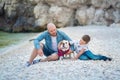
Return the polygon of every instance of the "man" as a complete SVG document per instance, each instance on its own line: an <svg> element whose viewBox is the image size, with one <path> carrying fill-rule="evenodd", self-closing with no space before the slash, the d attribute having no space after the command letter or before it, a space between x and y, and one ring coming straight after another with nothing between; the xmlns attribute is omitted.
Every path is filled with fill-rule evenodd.
<svg viewBox="0 0 120 80"><path fill-rule="evenodd" d="M55 25L53 23L49 23L47 26L47 31L45 31L34 40L34 44L35 48L34 48L30 58L28 62L27 61L26 66L31 66L29 65L34 64L38 62L53 61L58 60L58 55L57 54L58 50L57 47L58 43L62 40L66 40L71 41L71 40L64 32L57 30ZM37 55L42 56L44 55L48 58L43 59L35 60L34 59ZM40 41L45 40L45 44L41 43L38 42L42 42Z"/></svg>

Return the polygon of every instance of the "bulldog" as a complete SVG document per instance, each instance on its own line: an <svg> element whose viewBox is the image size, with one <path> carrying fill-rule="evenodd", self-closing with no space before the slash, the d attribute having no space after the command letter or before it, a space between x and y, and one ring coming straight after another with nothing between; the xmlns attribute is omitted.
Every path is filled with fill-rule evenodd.
<svg viewBox="0 0 120 80"><path fill-rule="evenodd" d="M69 41L65 40L63 40L59 42L58 47L58 52L59 60L62 60L64 57L65 56L69 55L71 57L70 53L68 53L70 50L70 45Z"/></svg>

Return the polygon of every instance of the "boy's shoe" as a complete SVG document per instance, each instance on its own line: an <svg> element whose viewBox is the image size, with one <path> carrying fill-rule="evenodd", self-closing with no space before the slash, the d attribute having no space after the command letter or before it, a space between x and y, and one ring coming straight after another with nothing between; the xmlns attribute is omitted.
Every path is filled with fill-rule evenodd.
<svg viewBox="0 0 120 80"><path fill-rule="evenodd" d="M28 67L32 64L31 63L27 61L25 65L27 67Z"/></svg>
<svg viewBox="0 0 120 80"><path fill-rule="evenodd" d="M107 60L110 61L112 60L112 58L106 57L102 60L107 61Z"/></svg>
<svg viewBox="0 0 120 80"><path fill-rule="evenodd" d="M110 61L113 59L111 58L106 59L109 61Z"/></svg>
<svg viewBox="0 0 120 80"><path fill-rule="evenodd" d="M38 60L33 60L33 64L39 63L41 59L36 59Z"/></svg>
<svg viewBox="0 0 120 80"><path fill-rule="evenodd" d="M60 55L59 60L63 60L63 56L61 56Z"/></svg>

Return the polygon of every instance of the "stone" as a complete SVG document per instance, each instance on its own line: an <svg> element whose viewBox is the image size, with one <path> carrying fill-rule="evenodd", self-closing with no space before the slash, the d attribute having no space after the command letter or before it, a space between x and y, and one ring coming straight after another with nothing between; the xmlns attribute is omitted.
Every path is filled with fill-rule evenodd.
<svg viewBox="0 0 120 80"><path fill-rule="evenodd" d="M67 26L69 21L70 21L70 19L73 14L73 10L65 7L52 6L49 10L49 20L50 18L49 22L51 22L55 23L57 27L63 27ZM62 14L61 15L61 13L62 13Z"/></svg>
<svg viewBox="0 0 120 80"><path fill-rule="evenodd" d="M95 15L93 21L94 24L103 25L107 24L106 23L105 19L104 18L105 12L101 9L99 9L95 11Z"/></svg>
<svg viewBox="0 0 120 80"><path fill-rule="evenodd" d="M35 20L35 24L34 27L40 27L43 28L41 27L45 28L44 27L47 23L47 19L45 15L44 17L40 18L37 20Z"/></svg>
<svg viewBox="0 0 120 80"><path fill-rule="evenodd" d="M61 1L63 5L64 6L74 9L78 8L80 5L80 4L85 3L86 0L61 0Z"/></svg>
<svg viewBox="0 0 120 80"><path fill-rule="evenodd" d="M120 9L120 1L116 3L115 7Z"/></svg>
<svg viewBox="0 0 120 80"><path fill-rule="evenodd" d="M120 9L116 9L113 13L114 17L115 17L114 22L116 23L120 23Z"/></svg>
<svg viewBox="0 0 120 80"><path fill-rule="evenodd" d="M27 21L25 17L19 17L16 22L13 26L13 32L22 32L23 28L24 30L23 26L25 25L26 21Z"/></svg>
<svg viewBox="0 0 120 80"><path fill-rule="evenodd" d="M87 19L88 17L87 21L88 20L87 24L92 24L93 23L93 19L95 14L95 9L92 5L91 7L87 9Z"/></svg>
<svg viewBox="0 0 120 80"><path fill-rule="evenodd" d="M47 24L47 16L49 7L45 5L41 4L39 4L35 6L34 11L35 18L36 18L34 27L39 27L45 29L45 25Z"/></svg>
<svg viewBox="0 0 120 80"><path fill-rule="evenodd" d="M98 24L107 25L109 26L114 23L116 24L120 23L120 0L0 0L0 25L5 27L0 28L0 29L8 31L13 31L11 32L18 31L16 32L23 31L40 31L45 29L47 24L47 23L52 22L59 28L59 27L74 26L93 24L94 25ZM22 18L22 22L20 18ZM25 17L25 20L23 20L24 19Z"/></svg>
<svg viewBox="0 0 120 80"><path fill-rule="evenodd" d="M46 17L49 7L48 6L41 4L37 4L34 8L34 14L36 19L40 18L45 15Z"/></svg>
<svg viewBox="0 0 120 80"><path fill-rule="evenodd" d="M1 2L3 3L0 3L0 16L6 15L5 14L5 9L4 11L5 3Z"/></svg>
<svg viewBox="0 0 120 80"><path fill-rule="evenodd" d="M86 7L83 7L77 10L75 18L77 19L80 25L86 25L87 23L87 16Z"/></svg>

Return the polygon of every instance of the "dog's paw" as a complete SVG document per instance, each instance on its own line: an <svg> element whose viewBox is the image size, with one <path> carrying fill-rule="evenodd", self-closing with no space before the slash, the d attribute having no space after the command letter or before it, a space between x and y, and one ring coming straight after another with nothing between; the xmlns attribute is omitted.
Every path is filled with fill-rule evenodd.
<svg viewBox="0 0 120 80"><path fill-rule="evenodd" d="M63 56L61 56L60 55L59 60L63 60Z"/></svg>

